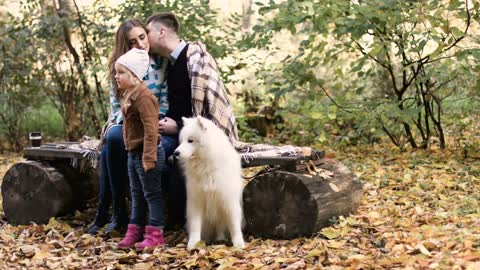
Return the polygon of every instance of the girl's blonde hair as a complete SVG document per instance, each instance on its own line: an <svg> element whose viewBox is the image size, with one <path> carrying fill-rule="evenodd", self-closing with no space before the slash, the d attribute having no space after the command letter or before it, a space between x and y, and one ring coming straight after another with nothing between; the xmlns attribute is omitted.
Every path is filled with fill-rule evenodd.
<svg viewBox="0 0 480 270"><path fill-rule="evenodd" d="M135 86L134 90L128 89L122 89L124 91L119 91L120 89L116 88L116 97L121 100L120 101L120 106L125 107L129 101L129 96L133 94L141 84L145 83L141 80L127 68L123 66L122 67L127 71L128 77L129 75L129 80L135 84Z"/></svg>
<svg viewBox="0 0 480 270"><path fill-rule="evenodd" d="M113 90L115 97L119 98L120 94L114 77L116 73L115 70L115 63L117 59L131 49L128 40L128 32L135 27L139 27L143 28L146 33L146 28L144 24L140 20L136 19L128 19L119 26L115 35L115 44L109 59L109 64L108 62L109 70L109 78L113 85ZM135 77L132 73L131 75Z"/></svg>
<svg viewBox="0 0 480 270"><path fill-rule="evenodd" d="M117 64L123 67L122 68L126 70L128 75L128 79L132 82L134 83L135 87L138 87L138 85L144 82L138 78L133 72L126 67L120 64ZM124 91L119 91L118 87L117 85L116 94L118 95L117 98L123 98L123 94L125 94L127 89L120 89ZM115 84L116 84L115 78L114 80ZM115 67L114 69L115 72ZM115 66L115 64L113 65Z"/></svg>

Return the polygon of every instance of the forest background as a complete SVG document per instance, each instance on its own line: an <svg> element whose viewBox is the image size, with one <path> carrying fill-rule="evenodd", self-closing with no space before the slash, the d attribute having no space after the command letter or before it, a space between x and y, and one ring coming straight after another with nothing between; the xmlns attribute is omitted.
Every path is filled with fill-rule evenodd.
<svg viewBox="0 0 480 270"><path fill-rule="evenodd" d="M447 137L468 153L478 150L467 129L478 124L480 83L478 77L480 52L479 48L478 1L437 1L281 1L277 2L227 1L112 1L10 1L5 2L0 12L0 30L3 37L0 42L0 149L19 151L26 144L29 131L41 130L45 140L61 139L78 140L84 135L97 136L109 112L108 94L107 61L113 45L114 32L121 21L131 17L144 18L153 13L169 10L175 11L181 22L181 35L187 40L202 40L218 62L233 101L243 141L259 142L331 145L344 146L389 141L402 150L409 148L429 148L433 143L445 149Z"/></svg>
<svg viewBox="0 0 480 270"><path fill-rule="evenodd" d="M202 40L218 63L235 108L242 141L304 145L326 150L328 155L344 162L365 184L365 194L357 214L337 220L314 237L285 241L250 239L246 254L214 246L203 253L187 254L183 247L152 258L115 253L112 242L82 237L82 229L94 213L78 212L65 223L54 220L47 226L10 226L0 219L1 258L4 265L39 266L48 268L93 266L107 267L162 265L166 267L241 267L263 269L296 265L293 269L315 267L362 269L384 268L415 269L480 269L480 61L480 2L472 0L355 0L214 1L79 0L0 0L0 152L0 177L13 162L20 159L18 152L29 144L28 132L42 131L43 141L64 140L80 140L83 135L96 137L109 112L107 66L116 27L127 17L145 18L154 13L168 10L176 13L181 23L181 36L188 40ZM47 261L47 253L58 257Z"/></svg>

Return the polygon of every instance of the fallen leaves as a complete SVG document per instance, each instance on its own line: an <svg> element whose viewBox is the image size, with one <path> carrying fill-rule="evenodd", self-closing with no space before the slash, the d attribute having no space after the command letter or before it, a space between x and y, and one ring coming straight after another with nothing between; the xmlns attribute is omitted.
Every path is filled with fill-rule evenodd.
<svg viewBox="0 0 480 270"><path fill-rule="evenodd" d="M340 237L340 231L334 228L330 227L326 227L321 230L320 234L324 236L328 239L335 239L339 237Z"/></svg>
<svg viewBox="0 0 480 270"><path fill-rule="evenodd" d="M365 194L357 212L348 217L340 217L332 221L332 225L324 228L314 237L288 240L271 240L247 238L248 244L244 251L222 244L206 246L203 242L192 252L185 248L185 232L169 232L166 237L169 247L156 249L148 253L138 253L134 251L122 251L115 248L120 238L107 239L83 234L85 227L92 217L87 211L77 212L68 218L52 219L45 225L13 226L0 222L0 269L28 268L45 269L244 269L452 269L480 270L480 160L461 160L451 152L423 151L403 153L378 146L367 148L358 147L334 153L335 157L349 167L364 183ZM328 172L316 171L324 174L328 178Z"/></svg>

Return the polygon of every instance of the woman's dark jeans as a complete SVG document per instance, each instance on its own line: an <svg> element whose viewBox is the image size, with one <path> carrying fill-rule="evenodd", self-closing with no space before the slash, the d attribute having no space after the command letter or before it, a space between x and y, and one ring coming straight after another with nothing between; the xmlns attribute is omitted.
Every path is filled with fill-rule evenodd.
<svg viewBox="0 0 480 270"><path fill-rule="evenodd" d="M122 125L115 125L110 128L106 134L105 143L101 151L100 158L100 179L99 202L96 219L94 223L100 228L108 222L108 212L111 203L114 211L113 212L110 229L124 228L128 222L128 213L126 203L128 179L127 166L127 153L123 140Z"/></svg>
<svg viewBox="0 0 480 270"><path fill-rule="evenodd" d="M162 184L161 179L162 173L165 167L165 151L161 144L157 147L157 159L156 166L152 169L146 172L144 171L142 163L142 157L143 153L141 150L137 151L130 151L128 154L128 170L130 181L130 188L132 200L132 210L130 223L140 226L144 226L148 211L148 225L158 227L164 227L164 205L162 193Z"/></svg>

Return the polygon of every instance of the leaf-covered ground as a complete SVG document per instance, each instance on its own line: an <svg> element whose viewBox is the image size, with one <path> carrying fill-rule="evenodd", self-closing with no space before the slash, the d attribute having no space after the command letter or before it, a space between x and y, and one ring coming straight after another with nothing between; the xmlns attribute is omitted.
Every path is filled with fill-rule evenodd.
<svg viewBox="0 0 480 270"><path fill-rule="evenodd" d="M357 215L339 218L333 226L322 230L316 237L279 241L247 238L248 244L244 251L221 245L203 247L191 252L187 251L184 244L185 233L179 232L168 235L170 247L153 250L150 254L120 251L115 248L118 238L108 239L82 234L86 224L92 217L93 210L78 212L72 217L51 220L48 225L14 226L7 225L3 217L0 221L0 269L149 269L153 267L160 269L213 269L379 269L463 269L480 270L480 156L464 159L459 151L414 151L402 153L386 145L371 147L358 147L341 151L327 151L329 155L343 162L358 175L364 184L365 193ZM2 178L8 167L20 158L14 155L0 156L0 174Z"/></svg>

